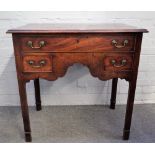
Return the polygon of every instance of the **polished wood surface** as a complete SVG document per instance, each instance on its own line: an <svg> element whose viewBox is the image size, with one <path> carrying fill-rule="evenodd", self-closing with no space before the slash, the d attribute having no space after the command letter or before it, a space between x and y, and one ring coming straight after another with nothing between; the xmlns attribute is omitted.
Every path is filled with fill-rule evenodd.
<svg viewBox="0 0 155 155"><path fill-rule="evenodd" d="M41 101L39 79L40 78L53 81L60 77L62 77L66 74L68 67L76 63L80 63L87 66L92 76L100 79L101 80L108 80L113 79L112 86L111 101L110 108L115 109L118 78L123 79L129 82L129 90L124 128L123 139L127 140L129 137L131 122L134 100L138 70L142 38L143 32L149 32L145 29L140 29L129 26L117 24L70 24L30 24L30 25L15 29L8 30L8 33L12 33L13 37L14 51L16 63L17 76L18 80L21 105L25 134L25 141L31 141L31 133L26 91L26 82L34 80L36 107L37 110L41 110Z"/></svg>
<svg viewBox="0 0 155 155"><path fill-rule="evenodd" d="M19 42L21 46L21 50L25 52L73 52L94 52L113 51L133 51L134 49L134 39L136 34L132 33L121 34L110 33L112 34L62 34L58 35L54 34L48 35L19 35ZM123 48L116 48L114 44L113 45L112 40L116 40L118 42L117 45L122 45L125 40L129 40L128 41L127 45ZM39 48L38 49L40 41L45 41L45 45ZM33 44L33 48L29 47L28 43L30 40Z"/></svg>
<svg viewBox="0 0 155 155"><path fill-rule="evenodd" d="M22 58L22 62L24 63L20 65L23 65L23 72L51 72L53 71L52 67L53 69L52 60L52 56L48 55L48 54L32 55L28 54L30 55L24 55ZM43 64L41 63L44 62Z"/></svg>
<svg viewBox="0 0 155 155"><path fill-rule="evenodd" d="M142 28L138 28L136 27L123 24L111 23L82 23L84 24L78 23L64 23L48 24L50 23L42 24L37 24L33 23L35 24L27 24L27 25L12 29L11 29L6 32L11 33L26 33L30 34L31 33L64 33L101 33L124 32L148 32L147 30Z"/></svg>

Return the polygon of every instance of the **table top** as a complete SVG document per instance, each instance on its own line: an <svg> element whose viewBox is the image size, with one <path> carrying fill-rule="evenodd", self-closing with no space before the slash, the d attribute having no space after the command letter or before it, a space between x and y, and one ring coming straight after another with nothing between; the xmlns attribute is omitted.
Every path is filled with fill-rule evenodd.
<svg viewBox="0 0 155 155"><path fill-rule="evenodd" d="M149 31L146 29L139 28L132 26L123 24L109 23L52 23L45 23L43 24L37 23L35 24L28 24L24 26L23 26L13 29L8 30L7 33L105 33L122 32L140 32L145 33Z"/></svg>

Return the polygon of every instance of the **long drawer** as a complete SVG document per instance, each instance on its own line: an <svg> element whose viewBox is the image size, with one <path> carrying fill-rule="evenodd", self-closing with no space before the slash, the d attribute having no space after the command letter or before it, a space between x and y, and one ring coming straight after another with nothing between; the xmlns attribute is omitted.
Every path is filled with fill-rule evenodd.
<svg viewBox="0 0 155 155"><path fill-rule="evenodd" d="M111 33L113 34L63 34L43 35L29 35L21 36L19 40L20 42L20 48L22 52L91 52L116 51L134 51L135 38L135 34L133 33L126 33L124 34L120 33L116 34Z"/></svg>

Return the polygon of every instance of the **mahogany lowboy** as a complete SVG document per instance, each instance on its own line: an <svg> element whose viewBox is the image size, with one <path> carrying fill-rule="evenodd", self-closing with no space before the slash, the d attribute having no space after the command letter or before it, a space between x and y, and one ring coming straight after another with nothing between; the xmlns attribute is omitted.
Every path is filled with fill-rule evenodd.
<svg viewBox="0 0 155 155"><path fill-rule="evenodd" d="M129 82L129 90L124 128L123 139L126 140L129 138L130 129L134 100L140 53L141 49L142 35L145 32L149 32L145 29L139 29L134 27L118 24L93 24L91 25L81 24L31 24L20 28L9 30L8 33L12 33L13 35L14 52L15 56L20 98L21 102L21 107L24 125L25 137L26 141L28 142L32 141L27 100L26 89L26 81L34 80L35 95L36 101L36 109L41 111L41 102L40 91L39 78L50 80L55 80L60 77L64 76L69 66L73 65L75 63L80 63L88 67L91 75L100 79L101 80L108 80L113 79L112 84L111 102L110 107L111 109L115 109L118 78L124 79Z"/></svg>

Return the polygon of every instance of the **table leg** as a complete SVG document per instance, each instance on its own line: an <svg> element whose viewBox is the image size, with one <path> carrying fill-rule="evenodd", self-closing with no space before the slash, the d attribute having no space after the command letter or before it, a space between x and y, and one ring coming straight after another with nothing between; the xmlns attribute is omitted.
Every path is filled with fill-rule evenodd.
<svg viewBox="0 0 155 155"><path fill-rule="evenodd" d="M129 86L128 97L126 111L125 122L124 127L123 138L124 140L128 140L129 139L130 131L131 122L133 109L134 101L136 86L136 79L131 80L133 81L129 81Z"/></svg>
<svg viewBox="0 0 155 155"><path fill-rule="evenodd" d="M39 111L42 109L41 104L40 90L40 86L39 79L35 79L34 81L35 95L36 106L36 110Z"/></svg>
<svg viewBox="0 0 155 155"><path fill-rule="evenodd" d="M19 89L20 100L22 113L23 120L24 126L25 136L25 140L26 142L30 142L32 141L31 134L30 122L29 118L29 114L27 101L26 86L26 82L22 80L19 79L18 81Z"/></svg>
<svg viewBox="0 0 155 155"><path fill-rule="evenodd" d="M112 82L112 86L111 97L110 109L115 109L116 99L117 88L118 78L113 78Z"/></svg>

